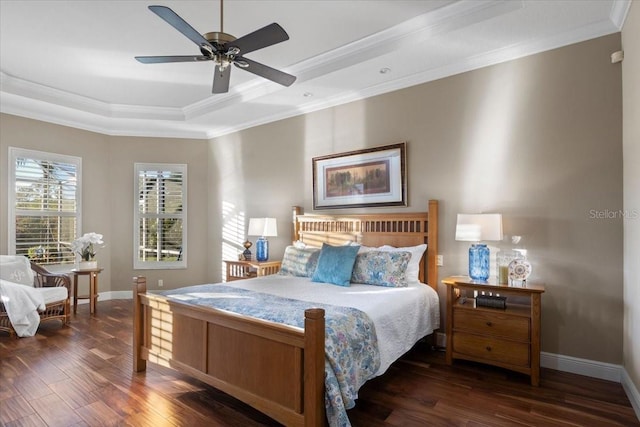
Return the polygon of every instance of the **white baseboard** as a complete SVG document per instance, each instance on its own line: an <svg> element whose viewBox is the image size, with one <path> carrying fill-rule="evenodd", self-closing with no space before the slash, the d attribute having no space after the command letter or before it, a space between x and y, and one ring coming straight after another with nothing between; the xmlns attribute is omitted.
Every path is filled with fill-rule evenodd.
<svg viewBox="0 0 640 427"><path fill-rule="evenodd" d="M622 376L622 366L613 364L551 353L541 352L540 359L540 363L541 367L588 376L590 377L612 381L620 383Z"/></svg>
<svg viewBox="0 0 640 427"><path fill-rule="evenodd" d="M638 419L640 420L640 394L636 386L632 381L626 370L623 366L557 354L541 352L541 366L547 368L558 370L610 381L621 383Z"/></svg>
<svg viewBox="0 0 640 427"><path fill-rule="evenodd" d="M622 379L621 383L628 397L637 417L640 421L640 393L635 385L632 381L626 370L627 369L622 368Z"/></svg>
<svg viewBox="0 0 640 427"><path fill-rule="evenodd" d="M117 299L133 299L133 291L109 291L107 292L99 292L99 297L98 301L103 301ZM88 304L90 302L89 299L78 300L78 305L84 304Z"/></svg>

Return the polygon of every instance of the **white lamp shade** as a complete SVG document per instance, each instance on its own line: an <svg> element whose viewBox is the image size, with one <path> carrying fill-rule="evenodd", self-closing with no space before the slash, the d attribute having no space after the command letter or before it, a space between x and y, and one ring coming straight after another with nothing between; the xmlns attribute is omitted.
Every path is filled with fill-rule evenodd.
<svg viewBox="0 0 640 427"><path fill-rule="evenodd" d="M455 240L460 241L472 241L476 242L485 241L500 241L503 239L502 224L502 218L501 214L458 214L457 218L456 233Z"/></svg>
<svg viewBox="0 0 640 427"><path fill-rule="evenodd" d="M277 236L277 223L275 218L251 218L249 222L248 235L253 236L273 237Z"/></svg>

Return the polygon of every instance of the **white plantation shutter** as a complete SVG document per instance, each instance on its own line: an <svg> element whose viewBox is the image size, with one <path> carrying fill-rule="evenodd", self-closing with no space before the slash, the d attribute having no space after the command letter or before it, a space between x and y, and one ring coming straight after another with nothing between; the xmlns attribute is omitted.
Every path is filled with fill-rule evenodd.
<svg viewBox="0 0 640 427"><path fill-rule="evenodd" d="M134 210L134 269L140 269L186 268L186 222L187 166L176 164L149 164L135 163L135 193L136 197Z"/></svg>
<svg viewBox="0 0 640 427"><path fill-rule="evenodd" d="M81 208L81 158L9 147L9 254L26 255L34 261L44 265L75 263L75 256L71 249L71 243L76 237L80 228Z"/></svg>

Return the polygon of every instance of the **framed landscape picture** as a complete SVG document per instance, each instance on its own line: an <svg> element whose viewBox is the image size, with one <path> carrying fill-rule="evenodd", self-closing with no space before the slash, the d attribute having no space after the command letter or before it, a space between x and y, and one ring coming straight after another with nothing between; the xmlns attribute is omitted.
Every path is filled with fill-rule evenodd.
<svg viewBox="0 0 640 427"><path fill-rule="evenodd" d="M386 206L406 206L407 185L406 180L406 142L396 144L313 158L313 197L314 209L323 209L357 207Z"/></svg>

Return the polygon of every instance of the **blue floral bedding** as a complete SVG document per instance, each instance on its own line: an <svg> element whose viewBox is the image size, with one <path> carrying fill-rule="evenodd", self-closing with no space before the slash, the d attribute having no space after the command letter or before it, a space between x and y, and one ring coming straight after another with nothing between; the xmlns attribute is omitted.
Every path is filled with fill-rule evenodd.
<svg viewBox="0 0 640 427"><path fill-rule="evenodd" d="M302 328L304 327L304 310L313 307L325 309L325 403L327 416L330 426L351 426L345 410L354 407L358 389L379 370L380 362L377 340L374 324L364 312L353 308L306 302L223 285L199 285L163 292L162 295L187 302L225 310L240 314Z"/></svg>

